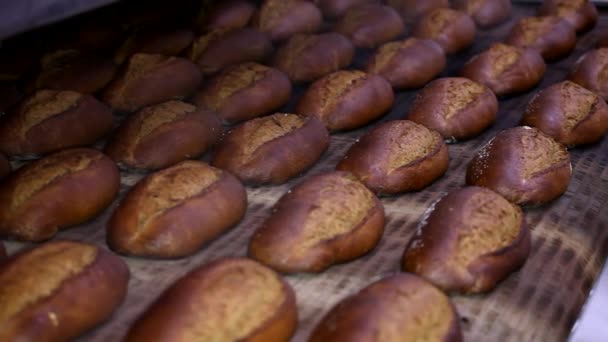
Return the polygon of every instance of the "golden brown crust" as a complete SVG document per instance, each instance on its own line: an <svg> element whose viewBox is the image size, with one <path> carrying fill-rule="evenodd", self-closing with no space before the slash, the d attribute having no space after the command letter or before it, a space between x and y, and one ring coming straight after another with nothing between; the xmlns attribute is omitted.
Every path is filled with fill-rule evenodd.
<svg viewBox="0 0 608 342"><path fill-rule="evenodd" d="M214 74L231 65L249 62L264 62L271 54L273 50L273 46L267 35L251 28L244 28L235 30L221 29L217 29L195 39L192 45L186 53L187 57L199 66L204 75Z"/></svg>
<svg viewBox="0 0 608 342"><path fill-rule="evenodd" d="M211 165L230 171L245 183L258 184L280 184L301 173L313 165L321 156L329 145L330 137L323 124L315 117L305 117L292 114L277 113L272 115L250 120L236 127L226 135L215 150Z"/></svg>
<svg viewBox="0 0 608 342"><path fill-rule="evenodd" d="M485 28L493 27L502 23L511 17L512 7L511 0L452 0L452 7L456 9L464 12L471 16L478 26Z"/></svg>
<svg viewBox="0 0 608 342"><path fill-rule="evenodd" d="M4 154L0 153L0 179L1 179L8 175L11 171L11 165L9 161Z"/></svg>
<svg viewBox="0 0 608 342"><path fill-rule="evenodd" d="M459 318L454 306L445 294L424 279L408 273L398 273L375 282L362 289L357 293L344 299L328 312L313 331L309 341L314 342L337 341L404 342L425 341L462 342L462 336L459 325Z"/></svg>
<svg viewBox="0 0 608 342"><path fill-rule="evenodd" d="M412 37L401 41L396 41L387 43L379 47L377 51L369 60L366 67L366 71L374 74L378 74L383 77L395 88L400 89L417 88L424 85L443 71L447 64L446 57L442 48L434 40L420 39Z"/></svg>
<svg viewBox="0 0 608 342"><path fill-rule="evenodd" d="M336 170L350 171L369 188L378 194L391 194L421 190L443 175L447 169L449 161L447 148L440 134L410 121L404 120L396 120L383 123L367 133L351 146L344 158L337 165Z"/></svg>
<svg viewBox="0 0 608 342"><path fill-rule="evenodd" d="M424 215L415 236L409 242L402 259L402 267L404 271L415 273L431 282L445 291L464 293L478 293L492 290L496 285L524 264L530 252L530 232L526 226L522 210L498 194L486 188L476 187L466 187L450 193L431 206Z"/></svg>
<svg viewBox="0 0 608 342"><path fill-rule="evenodd" d="M349 65L354 58L355 48L348 38L341 34L333 32L315 35L294 35L278 50L274 57L273 65L287 74L291 81L297 83L313 81L325 75L343 68Z"/></svg>
<svg viewBox="0 0 608 342"><path fill-rule="evenodd" d="M561 144L568 146L573 146L593 143L601 139L608 130L608 107L603 99L594 93L570 81L563 81L547 88L538 93L528 104L520 124L538 128Z"/></svg>
<svg viewBox="0 0 608 342"><path fill-rule="evenodd" d="M188 256L196 252L204 245L240 221L245 213L247 205L247 195L241 183L231 174L198 161L185 161L168 168L164 169L148 176L134 186L117 208L108 224L108 245L115 251L125 254L149 257L171 258Z"/></svg>
<svg viewBox="0 0 608 342"><path fill-rule="evenodd" d="M391 109L394 99L394 94L390 84L380 76L354 70L350 71L342 70L328 75L314 82L300 98L295 109L296 113L308 116L317 116L330 131L354 129L360 127L381 116Z"/></svg>
<svg viewBox="0 0 608 342"><path fill-rule="evenodd" d="M265 33L274 41L282 41L287 39L296 34L308 34L317 32L320 28L322 23L322 16L321 12L313 2L301 0L264 0L261 6L252 21L252 26L261 32Z"/></svg>
<svg viewBox="0 0 608 342"><path fill-rule="evenodd" d="M193 98L191 102L214 111L226 122L231 123L247 120L274 112L289 101L292 90L292 86L290 80L282 71L256 63L248 62L227 68L203 87Z"/></svg>
<svg viewBox="0 0 608 342"><path fill-rule="evenodd" d="M572 81L601 96L604 100L608 100L608 48L599 48L588 52L578 59L569 78Z"/></svg>
<svg viewBox="0 0 608 342"><path fill-rule="evenodd" d="M547 16L543 17L526 17L519 20L512 29L509 35L505 41L508 44L524 48L531 48L539 51L545 60L554 60L563 57L571 52L574 48L576 44L576 33L571 25L560 17L552 16Z"/></svg>
<svg viewBox="0 0 608 342"><path fill-rule="evenodd" d="M431 39L437 42L444 50L446 54L453 54L461 51L473 43L476 35L476 27L474 21L466 13L448 8L437 8L424 16L416 23L412 30L412 36L424 39Z"/></svg>
<svg viewBox="0 0 608 342"><path fill-rule="evenodd" d="M439 8L449 8L449 0L427 0L423 1L417 0L387 0L386 4L394 8L402 17L407 24L413 23L433 10Z"/></svg>
<svg viewBox="0 0 608 342"><path fill-rule="evenodd" d="M467 139L478 135L487 128L495 121L498 110L498 102L494 93L488 88L469 79L456 77L438 79L430 83L418 93L406 118L438 132L447 140L458 140Z"/></svg>
<svg viewBox="0 0 608 342"><path fill-rule="evenodd" d="M380 0L314 0L315 4L319 7L325 17L328 18L333 19L341 17L350 9L356 6L373 3L380 3Z"/></svg>
<svg viewBox="0 0 608 342"><path fill-rule="evenodd" d="M13 172L0 185L0 203L5 203L0 208L0 234L27 241L39 241L49 239L60 229L76 225L91 219L111 203L118 193L120 182L119 172L115 164L110 158L95 150L82 148L64 150L28 164Z"/></svg>
<svg viewBox="0 0 608 342"><path fill-rule="evenodd" d="M0 150L9 155L45 154L65 148L90 145L109 132L113 123L112 111L92 96L70 91L40 90L27 98L15 108L11 113L0 120Z"/></svg>
<svg viewBox="0 0 608 342"><path fill-rule="evenodd" d="M206 32L218 29L239 29L248 25L256 10L256 6L251 2L247 0L225 0L220 2L216 2L211 8L207 9L206 8L202 9L199 17L197 27L199 27L201 32Z"/></svg>
<svg viewBox="0 0 608 342"><path fill-rule="evenodd" d="M194 33L188 29L176 29L174 30L143 30L134 33L126 39L114 55L114 62L120 64L129 59L133 54L138 53L159 54L167 56L177 56L189 46L194 39Z"/></svg>
<svg viewBox="0 0 608 342"><path fill-rule="evenodd" d="M512 94L527 91L541 81L546 69L546 65L542 57L536 50L517 47L501 43L496 43L486 50L470 59L463 67L461 71L462 76L482 84L490 88L498 96Z"/></svg>
<svg viewBox="0 0 608 342"><path fill-rule="evenodd" d="M104 151L121 166L145 169L157 169L169 166L186 159L197 158L208 150L219 138L222 132L221 122L213 112L179 101L170 101L147 107L129 116L122 124L106 146Z"/></svg>
<svg viewBox="0 0 608 342"><path fill-rule="evenodd" d="M540 205L554 200L566 191L572 174L572 168L568 151L560 144L537 129L528 127L515 127L501 132L480 149L471 161L467 169L466 180L467 184L487 187L497 192L513 203L524 205Z"/></svg>
<svg viewBox="0 0 608 342"><path fill-rule="evenodd" d="M341 19L336 24L334 28L336 32L341 33L348 37L357 48L372 48L396 38L403 33L405 26L400 16L393 8L379 4L366 4L350 8Z"/></svg>
<svg viewBox="0 0 608 342"><path fill-rule="evenodd" d="M539 9L538 13L543 16L556 15L563 18L578 32L583 32L588 30L595 26L598 18L598 12L596 7L591 1L585 0L544 0L542 5Z"/></svg>
<svg viewBox="0 0 608 342"><path fill-rule="evenodd" d="M87 244L69 241L54 241L18 253L0 264L0 300L3 304L0 310L0 340L7 341L67 341L75 338L109 318L114 310L121 304L126 294L129 277L129 271L124 261L106 250Z"/></svg>
<svg viewBox="0 0 608 342"><path fill-rule="evenodd" d="M104 102L108 103L115 111L132 112L147 106L171 100L185 98L194 92L202 81L202 75L200 70L195 64L184 58L166 56L155 54L136 53L132 56L119 74L105 90L102 96Z"/></svg>
<svg viewBox="0 0 608 342"><path fill-rule="evenodd" d="M272 270L252 260L244 258L223 258L204 265L197 268L176 282L163 293L132 326L125 340L129 342L154 340L159 341L268 341L287 342L297 327L297 315L295 294L289 284L283 280Z"/></svg>
<svg viewBox="0 0 608 342"><path fill-rule="evenodd" d="M374 248L381 238L384 227L384 211L381 203L371 192L350 173L337 171L313 176L290 190L275 204L272 215L257 229L250 241L248 255L257 260L280 272L321 272L334 264L347 262L366 254Z"/></svg>

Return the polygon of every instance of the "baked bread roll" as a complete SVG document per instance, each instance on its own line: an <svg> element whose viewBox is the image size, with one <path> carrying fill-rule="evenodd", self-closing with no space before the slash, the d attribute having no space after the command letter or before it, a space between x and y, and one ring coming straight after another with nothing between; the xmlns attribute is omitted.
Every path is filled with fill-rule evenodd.
<svg viewBox="0 0 608 342"><path fill-rule="evenodd" d="M225 0L220 2L215 2L209 9L203 8L200 13L199 17L197 21L197 26L201 32L207 32L219 29L238 29L246 27L248 25L256 10L256 6L249 0Z"/></svg>
<svg viewBox="0 0 608 342"><path fill-rule="evenodd" d="M123 112L134 112L143 107L175 99L181 99L190 95L198 88L202 81L202 73L196 65L184 58L166 56L155 54L138 53L131 56L120 73L105 90L102 97L104 102L108 103L113 109Z"/></svg>
<svg viewBox="0 0 608 342"><path fill-rule="evenodd" d="M547 16L556 15L563 18L578 32L582 32L590 29L595 26L598 18L598 13L594 4L588 0L544 0L541 7L539 9L539 15Z"/></svg>
<svg viewBox="0 0 608 342"><path fill-rule="evenodd" d="M355 49L350 40L343 35L334 32L315 35L296 35L290 38L277 52L274 57L273 65L287 74L291 81L296 83L309 82L350 65L354 57Z"/></svg>
<svg viewBox="0 0 608 342"><path fill-rule="evenodd" d="M169 101L160 104L147 107L129 116L122 124L105 148L105 153L121 166L143 169L159 169L190 158L197 158L219 139L222 132L221 123L215 114L207 110L179 101Z"/></svg>
<svg viewBox="0 0 608 342"><path fill-rule="evenodd" d="M10 113L0 120L0 150L8 155L16 155L21 156L35 154L43 154L70 147L85 146L92 144L111 130L113 122L112 111L93 97L72 91L40 90L24 100Z"/></svg>
<svg viewBox="0 0 608 342"><path fill-rule="evenodd" d="M120 305L126 296L130 270L122 259L103 249L84 243L69 241L52 241L18 253L0 264L0 301L2 305L0 311L0 341L71 341L109 318Z"/></svg>
<svg viewBox="0 0 608 342"><path fill-rule="evenodd" d="M365 68L366 71L373 74L378 74L386 79L394 88L401 89L417 88L424 85L443 71L447 64L446 57L443 50L435 41L426 39L420 39L412 37L401 41L394 41L382 45L369 60Z"/></svg>
<svg viewBox="0 0 608 342"><path fill-rule="evenodd" d="M205 85L195 96L192 101L197 105L211 109L216 113L227 123L237 122L250 119L271 113L277 110L289 101L292 91L292 86L288 77L280 70L252 62L248 62L227 68Z"/></svg>
<svg viewBox="0 0 608 342"><path fill-rule="evenodd" d="M244 215L247 207L247 195L244 187L236 178L227 172L198 161L185 161L170 167L159 171L144 178L132 188L114 212L108 224L108 245L119 253L139 256L168 258L183 257L193 254L205 244L239 222Z"/></svg>
<svg viewBox="0 0 608 342"><path fill-rule="evenodd" d="M169 56L177 56L189 46L194 39L194 34L190 29L157 30L143 30L135 32L128 37L114 54L114 59L115 63L120 64L129 59L132 55L136 53L159 54Z"/></svg>
<svg viewBox="0 0 608 342"><path fill-rule="evenodd" d="M431 39L437 42L444 50L446 54L453 54L461 51L473 43L476 35L476 27L474 21L466 13L448 8L437 8L420 18L412 29L412 36L424 39Z"/></svg>
<svg viewBox="0 0 608 342"><path fill-rule="evenodd" d="M447 169L449 160L447 147L439 133L407 120L396 120L380 124L357 140L347 152L344 158L337 164L337 170L350 171L370 189L379 194L393 194L421 190L443 175Z"/></svg>
<svg viewBox="0 0 608 342"><path fill-rule="evenodd" d="M372 283L355 294L344 299L335 306L324 316L311 335L309 342L344 341L396 342L436 341L462 342L462 336L459 326L459 317L453 305L444 293L428 282L414 275L406 273L398 273Z"/></svg>
<svg viewBox="0 0 608 342"><path fill-rule="evenodd" d="M520 93L528 90L541 81L546 69L546 65L542 57L536 50L517 47L501 43L495 43L486 50L477 55L473 56L463 67L461 71L461 75L488 87L498 96Z"/></svg>
<svg viewBox="0 0 608 342"><path fill-rule="evenodd" d="M229 66L246 62L263 62L270 56L273 50L273 46L267 35L263 33L250 28L245 28L236 30L222 29L217 29L195 39L192 45L187 51L186 56L200 67L204 75L214 74Z"/></svg>
<svg viewBox="0 0 608 342"><path fill-rule="evenodd" d="M407 24L413 23L433 10L439 8L448 8L450 5L448 0L426 0L422 1L418 0L386 0L387 5L393 7L402 17Z"/></svg>
<svg viewBox="0 0 608 342"><path fill-rule="evenodd" d="M602 97L603 99L608 101L608 72L605 71L608 70L608 48L599 48L588 52L578 59L569 77L570 80L580 85Z"/></svg>
<svg viewBox="0 0 608 342"><path fill-rule="evenodd" d="M113 161L98 151L91 149L67 149L26 165L11 173L0 185L0 219L0 234L24 241L41 241L53 237L60 229L80 224L93 218L113 201L119 191L120 179L118 170Z"/></svg>
<svg viewBox="0 0 608 342"><path fill-rule="evenodd" d="M306 117L293 114L276 113L272 115L250 120L238 126L226 134L216 149L211 164L231 172L244 182L251 184L280 184L300 174L313 165L322 155L329 145L330 137L320 120L315 117Z"/></svg>
<svg viewBox="0 0 608 342"><path fill-rule="evenodd" d="M512 29L505 43L515 46L526 48L531 48L539 51L545 60L554 60L569 54L574 48L576 44L576 34L572 26L560 17L552 16L547 16L543 17L526 17L519 20Z"/></svg>
<svg viewBox="0 0 608 342"><path fill-rule="evenodd" d="M438 79L430 83L418 93L408 114L407 119L440 133L446 140L454 142L471 138L478 135L491 125L496 119L498 108L498 101L493 91L483 85L468 79L459 77L451 77Z"/></svg>
<svg viewBox="0 0 608 342"><path fill-rule="evenodd" d="M372 48L396 38L403 33L405 26L399 14L391 7L379 4L366 4L354 7L347 11L343 17L338 21L334 27L335 31L343 34L349 38L356 47L361 48Z"/></svg>
<svg viewBox="0 0 608 342"><path fill-rule="evenodd" d="M9 161L1 152L0 154L0 179L1 179L8 175L11 171L11 166Z"/></svg>
<svg viewBox="0 0 608 342"><path fill-rule="evenodd" d="M361 183L350 173L337 171L313 176L288 191L275 205L270 216L257 230L250 241L248 256L280 272L321 272L334 264L350 261L367 253L375 247L381 238L384 228L384 211L381 202Z"/></svg>
<svg viewBox="0 0 608 342"><path fill-rule="evenodd" d="M467 169L466 178L466 184L487 187L497 192L513 203L524 205L540 205L551 201L562 195L567 189L572 173L572 168L569 154L565 147L535 128L521 126L508 129L499 133L478 151L471 161Z"/></svg>
<svg viewBox="0 0 608 342"><path fill-rule="evenodd" d="M86 94L91 94L96 93L104 88L113 78L117 70L117 66L108 58L102 57L97 55L87 54L77 50L58 50L43 56L40 63L40 71L33 82L29 85L30 91L41 89L70 90Z"/></svg>
<svg viewBox="0 0 608 342"><path fill-rule="evenodd" d="M383 77L356 70L341 70L328 75L314 82L300 98L295 110L299 114L318 117L330 131L347 130L358 128L381 116L391 109L394 101L394 94L390 84Z"/></svg>
<svg viewBox="0 0 608 342"><path fill-rule="evenodd" d="M315 4L319 7L323 14L326 18L333 19L341 17L350 9L356 6L373 3L380 3L380 0L314 0Z"/></svg>
<svg viewBox="0 0 608 342"><path fill-rule="evenodd" d="M521 209L493 191L479 187L466 187L450 193L431 206L424 215L416 233L409 242L402 259L402 267L404 271L417 274L447 292L456 292L469 294L490 291L501 281L524 264L530 252L530 233L525 224L524 217Z"/></svg>
<svg viewBox="0 0 608 342"><path fill-rule="evenodd" d="M511 0L452 0L452 6L453 8L464 12L472 18L478 26L485 28L493 27L504 22L511 16L512 10Z"/></svg>
<svg viewBox="0 0 608 342"><path fill-rule="evenodd" d="M300 34L315 33L320 29L322 22L322 16L321 12L313 2L302 0L263 0L261 6L255 15L252 23L253 27L262 32L268 34L271 40L278 41L286 40L295 34Z"/></svg>
<svg viewBox="0 0 608 342"><path fill-rule="evenodd" d="M223 258L196 268L169 287L143 314L131 327L125 341L129 342L148 341L267 341L288 342L297 325L297 314L295 294L290 285L270 269L252 260L244 258Z"/></svg>
<svg viewBox="0 0 608 342"><path fill-rule="evenodd" d="M530 101L522 118L521 124L537 128L563 145L572 146L594 143L601 139L608 130L608 107L603 99L594 93L570 81L563 81L547 88L540 92Z"/></svg>

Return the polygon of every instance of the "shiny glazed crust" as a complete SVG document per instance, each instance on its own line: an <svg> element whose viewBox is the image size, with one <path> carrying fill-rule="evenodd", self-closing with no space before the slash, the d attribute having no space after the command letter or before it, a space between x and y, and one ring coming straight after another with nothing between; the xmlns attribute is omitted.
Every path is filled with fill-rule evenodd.
<svg viewBox="0 0 608 342"><path fill-rule="evenodd" d="M511 0L453 0L452 3L453 8L463 11L473 18L477 25L484 28L492 27L500 24L510 18L512 11L512 7Z"/></svg>
<svg viewBox="0 0 608 342"><path fill-rule="evenodd" d="M357 48L372 48L396 38L403 33L405 26L399 14L391 7L378 4L367 4L350 8L344 15L335 25L334 30L348 37Z"/></svg>
<svg viewBox="0 0 608 342"><path fill-rule="evenodd" d="M322 22L322 14L318 7L311 1L299 0L264 0L254 17L252 21L252 26L261 32L267 34L272 41L282 41L287 39L296 34L304 34L315 33L320 29Z"/></svg>
<svg viewBox="0 0 608 342"><path fill-rule="evenodd" d="M599 48L588 52L585 54L577 61L569 78L572 81L594 92L600 96L605 100L608 100L608 48Z"/></svg>
<svg viewBox="0 0 608 342"><path fill-rule="evenodd" d="M577 32L584 32L594 27L598 18L598 12L596 7L591 1L585 0L544 0L538 12L539 14L544 16L551 15L557 15L562 17L572 25Z"/></svg>
<svg viewBox="0 0 608 342"><path fill-rule="evenodd" d="M476 34L476 27L474 21L466 13L448 8L437 8L424 16L416 23L412 30L412 36L423 39L431 39L437 42L444 50L446 54L453 54L463 50L474 42Z"/></svg>
<svg viewBox="0 0 608 342"><path fill-rule="evenodd" d="M524 48L531 48L539 51L545 60L555 60L565 56L571 52L576 46L576 33L571 25L566 21L559 17L527 17L519 20L512 29L509 35L505 41L508 44Z"/></svg>

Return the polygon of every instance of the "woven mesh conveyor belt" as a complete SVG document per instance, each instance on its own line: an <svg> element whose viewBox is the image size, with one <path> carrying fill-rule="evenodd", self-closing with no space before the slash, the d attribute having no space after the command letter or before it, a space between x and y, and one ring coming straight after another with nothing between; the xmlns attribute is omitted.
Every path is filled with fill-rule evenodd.
<svg viewBox="0 0 608 342"><path fill-rule="evenodd" d="M486 295L452 297L462 318L462 327L466 341L560 341L566 339L608 255L608 211L602 209L608 207L608 137L596 145L571 150L574 174L567 193L558 200L544 207L526 209L526 219L532 230L532 253L524 267ZM333 267L320 275L291 275L286 277L296 290L300 321L294 341L304 341L323 314L339 300L375 280L398 271L402 252L425 209L443 193L463 186L466 166L476 150L499 131L517 124L527 103L537 90L564 79L576 60L594 45L601 30L608 29L608 16L603 16L595 29L578 38L577 50L567 58L550 65L541 85L526 94L500 100L499 120L491 129L473 140L449 145L450 167L445 176L424 191L381 199L387 213L387 225L382 241L372 253L353 262ZM275 201L292 186L310 175L333 169L350 145L361 135L380 122L376 122L355 132L333 134L330 148L321 161L304 175L281 186L248 188L249 206L246 217L239 225L211 243L193 257L169 261L126 258L132 273L127 299L112 319L82 338L83 341L114 341L123 336L131 323L167 286L194 267L222 256L245 255L248 241L254 230L269 213ZM489 31L480 31L475 45L463 53L450 57L449 66L442 76L453 76L470 57L505 37L515 18L534 13L530 7L517 6L511 22ZM105 246L105 223L119 201L115 201L98 219L80 227L61 232L57 238L71 238ZM400 92L392 112L380 121L402 118L414 97L416 91ZM141 175L123 172L121 196ZM9 249L14 252L22 244L8 243ZM365 56L358 56L356 64L361 64ZM295 97L304 89L297 89Z"/></svg>

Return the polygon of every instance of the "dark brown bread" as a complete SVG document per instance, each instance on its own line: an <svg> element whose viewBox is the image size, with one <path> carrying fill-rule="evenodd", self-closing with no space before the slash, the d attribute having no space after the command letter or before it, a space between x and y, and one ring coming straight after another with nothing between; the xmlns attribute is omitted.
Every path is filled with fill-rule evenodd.
<svg viewBox="0 0 608 342"><path fill-rule="evenodd" d="M85 146L92 144L110 131L113 123L113 118L111 110L92 96L70 91L40 90L24 100L10 113L0 120L0 150L8 155L18 155L43 154L70 147Z"/></svg>
<svg viewBox="0 0 608 342"><path fill-rule="evenodd" d="M428 13L437 8L449 8L449 0L426 0L422 1L418 0L386 0L387 5L393 7L401 15L405 22L405 23L410 24L415 22Z"/></svg>
<svg viewBox="0 0 608 342"><path fill-rule="evenodd" d="M424 39L431 39L437 42L444 50L446 54L453 54L461 51L473 43L476 35L476 27L474 22L471 17L464 12L448 8L437 8L420 18L412 30L412 36Z"/></svg>
<svg viewBox="0 0 608 342"><path fill-rule="evenodd" d="M370 189L379 194L391 194L421 190L443 175L447 169L449 160L447 148L440 134L408 120L396 120L380 124L360 138L347 152L344 158L337 165L337 170L350 171Z"/></svg>
<svg viewBox="0 0 608 342"><path fill-rule="evenodd" d="M299 114L318 117L330 131L347 130L358 128L381 116L391 109L394 101L394 95L390 84L380 76L354 70L350 71L342 70L328 75L314 82L299 100L295 110Z"/></svg>
<svg viewBox="0 0 608 342"><path fill-rule="evenodd" d="M350 9L356 6L373 3L380 3L380 0L314 0L315 4L319 7L325 17L332 19L341 17Z"/></svg>
<svg viewBox="0 0 608 342"><path fill-rule="evenodd" d="M270 269L252 260L244 258L223 258L196 268L175 283L162 294L132 326L124 341L130 342L217 341L265 341L288 342L297 325L297 314L295 294L290 285Z"/></svg>
<svg viewBox="0 0 608 342"><path fill-rule="evenodd" d="M521 209L493 191L479 187L466 187L450 193L431 206L423 216L416 233L406 247L402 261L402 270L417 274L445 291L470 294L490 291L501 281L524 264L530 252L530 233L525 224L524 217Z"/></svg>
<svg viewBox="0 0 608 342"><path fill-rule="evenodd" d="M277 110L288 102L292 91L292 86L290 80L282 71L256 63L248 62L227 68L203 87L192 100L196 105L208 108L217 113L225 122L230 123L246 120L271 113Z"/></svg>
<svg viewBox="0 0 608 342"><path fill-rule="evenodd" d="M84 243L69 241L53 241L19 252L0 264L0 341L71 341L109 318L120 305L126 296L130 270L122 259L103 249Z"/></svg>
<svg viewBox="0 0 608 342"><path fill-rule="evenodd" d="M365 254L374 248L381 238L384 228L384 213L382 204L371 192L350 173L335 171L314 176L307 179L287 192L275 205L270 216L255 232L249 244L249 256L280 272L321 272L334 264L348 262Z"/></svg>
<svg viewBox="0 0 608 342"><path fill-rule="evenodd" d="M504 22L511 16L512 10L511 0L452 0L452 7L458 10L460 10L468 14L476 23L479 27L487 28L495 26Z"/></svg>
<svg viewBox="0 0 608 342"><path fill-rule="evenodd" d="M536 50L517 47L501 43L495 43L486 50L477 55L473 56L463 67L461 71L461 75L486 86L490 88L497 96L506 95L527 91L541 81L546 69L546 65L542 57Z"/></svg>
<svg viewBox="0 0 608 342"><path fill-rule="evenodd" d="M121 166L144 169L157 169L169 166L181 161L192 158L197 158L218 140L222 132L221 122L213 112L179 101L170 101L147 107L129 116L122 124L105 148L105 152Z"/></svg>
<svg viewBox="0 0 608 342"><path fill-rule="evenodd" d="M562 195L567 189L572 173L572 168L569 154L565 147L535 128L525 127L515 127L501 132L480 149L471 161L467 169L466 178L466 184L487 187L497 192L513 203L524 205L540 205L551 201Z"/></svg>
<svg viewBox="0 0 608 342"><path fill-rule="evenodd" d="M569 78L572 81L601 96L603 99L608 101L608 48L598 48L590 51L584 54L575 64Z"/></svg>
<svg viewBox="0 0 608 342"><path fill-rule="evenodd" d="M447 63L446 57L443 50L435 41L426 39L420 39L412 37L401 41L395 41L383 44L369 60L366 67L366 71L374 74L378 74L383 77L395 88L400 89L417 88L424 85L442 72Z"/></svg>
<svg viewBox="0 0 608 342"><path fill-rule="evenodd" d="M120 253L148 257L174 258L187 256L195 253L204 245L240 221L244 215L247 207L247 194L242 184L231 174L198 161L185 161L147 176L134 186L119 205L108 223L108 245L114 250Z"/></svg>
<svg viewBox="0 0 608 342"><path fill-rule="evenodd" d="M0 217L0 234L23 241L39 241L51 238L60 229L76 225L90 220L113 201L119 191L120 179L118 169L112 160L98 151L90 149L69 149L53 154L24 166L13 172L0 184Z"/></svg>
<svg viewBox="0 0 608 342"><path fill-rule="evenodd" d="M573 28L568 22L561 18L556 16L547 16L543 17L526 17L519 20L512 29L505 42L508 44L524 48L531 48L539 51L545 60L554 60L563 57L571 52L574 48L576 44L576 33Z"/></svg>
<svg viewBox="0 0 608 342"><path fill-rule="evenodd" d="M217 29L195 39L192 45L187 51L186 56L200 67L204 75L214 74L231 65L249 62L263 62L271 55L273 48L271 41L266 34L250 28L244 28L235 30L221 29Z"/></svg>
<svg viewBox="0 0 608 342"><path fill-rule="evenodd" d="M418 93L407 115L407 119L422 125L441 134L448 141L455 141L467 139L478 135L491 125L496 119L498 108L498 101L492 90L476 82L465 78L455 77L437 79L430 83Z"/></svg>
<svg viewBox="0 0 608 342"><path fill-rule="evenodd" d="M197 26L201 32L207 32L219 29L238 29L246 27L248 25L256 10L256 6L251 1L245 0L223 0L225 1L216 2L208 9L202 9L197 22Z"/></svg>
<svg viewBox="0 0 608 342"><path fill-rule="evenodd" d="M538 128L561 144L571 146L594 143L603 137L608 130L608 106L604 100L594 93L570 81L563 81L547 88L540 92L530 101L522 118L521 124Z"/></svg>
<svg viewBox="0 0 608 342"><path fill-rule="evenodd" d="M365 4L359 6L353 7L347 11L343 17L338 21L334 27L334 31L341 33L348 37L357 48L372 48L396 38L403 33L405 26L399 14L391 7L379 4Z"/></svg>
<svg viewBox="0 0 608 342"><path fill-rule="evenodd" d="M216 149L212 161L212 165L229 171L235 175L244 182L252 184L280 184L300 174L313 165L322 155L329 145L330 137L323 124L315 117L306 117L292 114L277 113L269 116L253 119L242 124L227 133Z"/></svg>
<svg viewBox="0 0 608 342"><path fill-rule="evenodd" d="M9 161L6 157L6 156L1 153L0 154L0 179L1 179L8 175L11 171L11 165Z"/></svg>
<svg viewBox="0 0 608 342"><path fill-rule="evenodd" d="M136 53L130 58L120 73L104 91L103 100L115 110L125 112L134 112L143 107L175 99L182 99L190 95L198 88L202 81L202 75L197 65L184 58L166 56L155 54Z"/></svg>
<svg viewBox="0 0 608 342"><path fill-rule="evenodd" d="M177 56L189 46L194 39L194 33L188 29L162 30L157 29L155 30L142 30L134 33L128 37L114 55L114 62L120 64L129 59L133 54L138 53L159 54L169 56Z"/></svg>
<svg viewBox="0 0 608 342"><path fill-rule="evenodd" d="M398 273L372 283L355 294L344 299L328 312L317 326L310 337L308 342L349 341L389 342L413 342L426 341L457 342L463 341L459 325L459 318L454 306L444 293L428 282L417 276L406 273Z"/></svg>
<svg viewBox="0 0 608 342"><path fill-rule="evenodd" d="M321 12L313 2L304 0L264 0L254 17L252 22L252 26L262 32L268 34L271 40L276 41L286 40L295 34L300 34L315 33L320 29L322 22L322 16Z"/></svg>
<svg viewBox="0 0 608 342"><path fill-rule="evenodd" d="M103 89L113 78L117 71L117 67L110 59L97 55L84 53L78 50L57 50L42 57L40 64L40 71L33 82L29 86L30 92L39 89L70 90L86 94L93 94Z"/></svg>
<svg viewBox="0 0 608 342"><path fill-rule="evenodd" d="M595 26L598 18L598 12L594 4L588 0L544 0L542 5L539 9L539 15L547 16L548 15L556 15L563 18L578 32L582 32L590 29Z"/></svg>
<svg viewBox="0 0 608 342"><path fill-rule="evenodd" d="M355 48L348 38L341 34L333 32L315 35L305 35L301 34L292 36L276 53L273 61L273 65L287 74L291 81L298 83L313 81L325 75L343 68L349 65L354 58Z"/></svg>

